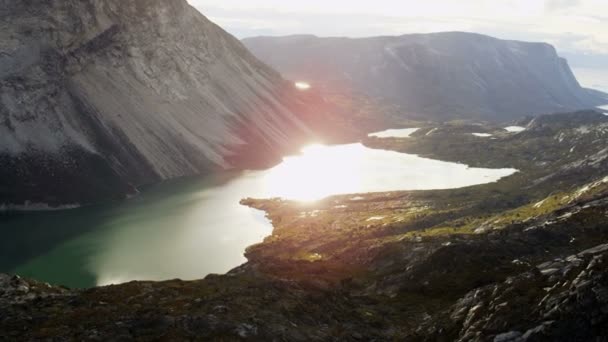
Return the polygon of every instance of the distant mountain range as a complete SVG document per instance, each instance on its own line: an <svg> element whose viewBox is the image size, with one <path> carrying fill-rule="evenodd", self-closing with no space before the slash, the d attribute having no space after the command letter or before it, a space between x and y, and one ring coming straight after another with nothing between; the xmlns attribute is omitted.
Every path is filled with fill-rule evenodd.
<svg viewBox="0 0 608 342"><path fill-rule="evenodd" d="M414 34L395 37L381 37L354 39L344 38L323 38L307 35L280 37L263 37L243 39L244 43L256 56L288 78L310 82L317 86L332 90L356 90L375 97L381 97L401 106L411 115L443 120L448 119L485 119L495 121L508 121L525 115L568 111L594 107L599 104L608 102L604 94L582 88L577 81L566 60L558 56L555 49L549 44L501 40L477 34L454 32L429 34Z"/></svg>

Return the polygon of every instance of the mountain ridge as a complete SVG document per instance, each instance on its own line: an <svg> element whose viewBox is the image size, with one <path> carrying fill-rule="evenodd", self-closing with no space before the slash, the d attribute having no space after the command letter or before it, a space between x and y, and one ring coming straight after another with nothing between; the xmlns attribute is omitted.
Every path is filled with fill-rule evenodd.
<svg viewBox="0 0 608 342"><path fill-rule="evenodd" d="M171 178L194 175L232 167L240 162L239 155L254 154L262 161L276 160L301 138L311 134L293 105L299 101L296 89L276 72L259 61L235 38L207 19L184 0L155 1L43 1L35 0L24 2L3 1L0 40L0 158L5 166L1 172L0 197L9 204L47 203L53 205L88 203L133 194L137 186Z"/></svg>
<svg viewBox="0 0 608 342"><path fill-rule="evenodd" d="M546 43L539 43L504 40L480 34L461 32L442 32L427 34L414 34L360 38L335 37L321 38L310 35L297 35L281 37L256 37L243 39L244 44L259 58L291 79L309 81L323 87L353 89L401 105L412 114L426 114L429 119L449 120L454 119L485 119L506 122L524 115L558 112L593 108L605 101L606 95L583 89L570 69L566 60L558 56L554 47Z"/></svg>

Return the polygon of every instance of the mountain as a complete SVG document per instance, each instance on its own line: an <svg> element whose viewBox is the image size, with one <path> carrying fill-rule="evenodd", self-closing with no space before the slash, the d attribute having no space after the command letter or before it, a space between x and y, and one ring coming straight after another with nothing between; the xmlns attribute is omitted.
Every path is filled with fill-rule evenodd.
<svg viewBox="0 0 608 342"><path fill-rule="evenodd" d="M428 34L413 34L394 37L381 37L354 39L344 38L322 38L311 36L265 37L243 39L244 44L259 58L282 73L287 78L306 81L330 89L353 89L375 97L380 97L402 106L410 114L439 120L460 119L482 119L504 122L529 114L550 113L592 108L601 103L608 103L608 96L581 88L565 59L559 57L553 47L547 44L501 40L477 34L454 32Z"/></svg>
<svg viewBox="0 0 608 342"><path fill-rule="evenodd" d="M107 0L45 0L17 1L2 0L0 4L0 161L0 203L32 206L37 203L56 205L87 203L104 199L121 198L135 191L134 187L166 179L209 172L278 157L299 138L309 134L295 107L303 106L296 89L276 72L259 61L236 39L208 20L184 0Z"/></svg>

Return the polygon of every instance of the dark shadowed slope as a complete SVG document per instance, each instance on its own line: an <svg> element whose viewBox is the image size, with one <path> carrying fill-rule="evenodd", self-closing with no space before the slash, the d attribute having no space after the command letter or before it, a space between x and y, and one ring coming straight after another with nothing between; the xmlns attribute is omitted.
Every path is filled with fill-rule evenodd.
<svg viewBox="0 0 608 342"><path fill-rule="evenodd" d="M236 151L273 158L279 156L282 148L289 145L292 136L301 135L306 129L291 107L296 90L277 73L257 60L239 41L208 20L183 0L123 0L95 1L58 0L2 1L0 5L0 203L22 204L26 201L56 204L79 203L123 196L141 184L233 166L239 160L233 156Z"/></svg>
<svg viewBox="0 0 608 342"><path fill-rule="evenodd" d="M333 89L349 88L364 92L371 96L382 97L402 106L412 114L425 114L432 119L477 118L498 121L508 121L526 114L535 114L566 111L593 107L602 102L608 102L603 94L586 90L580 86L570 69L566 60L559 57L552 46L542 43L530 43L501 40L477 34L451 32L431 34L415 34L396 37L382 37L355 39L341 38L320 38L312 36L266 37L244 39L244 44L260 59L284 74L288 78L307 81Z"/></svg>

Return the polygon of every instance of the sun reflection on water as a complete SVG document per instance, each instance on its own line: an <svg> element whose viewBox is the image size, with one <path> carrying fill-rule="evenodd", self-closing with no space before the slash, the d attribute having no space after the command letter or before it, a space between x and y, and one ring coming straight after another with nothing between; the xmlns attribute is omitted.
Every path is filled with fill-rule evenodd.
<svg viewBox="0 0 608 342"><path fill-rule="evenodd" d="M315 201L334 194L347 193L361 188L363 180L363 167L364 159L361 154L360 147L354 144L350 145L335 146L331 148L318 144L313 144L302 149L300 155L288 157L279 165L268 172L265 177L265 185L271 196L275 196L303 201Z"/></svg>
<svg viewBox="0 0 608 342"><path fill-rule="evenodd" d="M284 158L282 163L264 173L262 184L265 193L261 198L277 197L302 201L313 201L336 195L403 190L448 189L495 181L518 171L513 169L499 169L495 170L474 168L461 164L449 163L391 151L369 149L359 143L345 145L329 146L318 144L309 145L301 150L301 154Z"/></svg>

